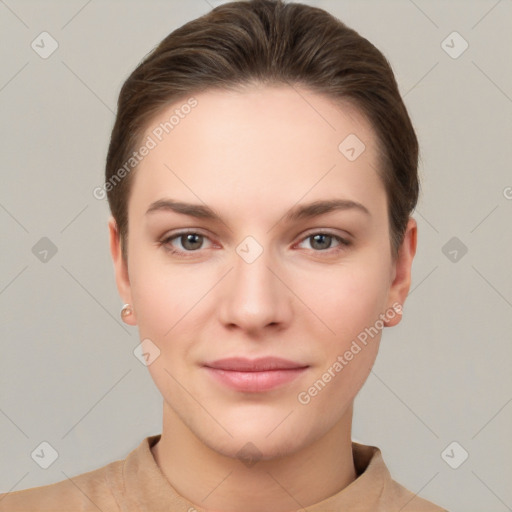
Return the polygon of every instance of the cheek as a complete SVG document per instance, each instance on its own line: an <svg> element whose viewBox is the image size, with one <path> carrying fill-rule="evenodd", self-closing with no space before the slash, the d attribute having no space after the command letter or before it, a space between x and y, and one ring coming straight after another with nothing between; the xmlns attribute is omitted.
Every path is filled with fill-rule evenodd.
<svg viewBox="0 0 512 512"><path fill-rule="evenodd" d="M148 265L144 267L139 267L138 273L134 275L131 281L132 295L137 317L137 321L141 336L152 337L164 343L172 338L186 326L190 330L196 324L190 320L194 317L195 307L199 309L201 300L213 285L207 275L201 271L192 272L178 266L172 269L154 265Z"/></svg>
<svg viewBox="0 0 512 512"><path fill-rule="evenodd" d="M158 389L169 403L186 405L187 401L179 384L187 381L189 368L194 362L193 354L194 340L200 339L204 323L200 314L209 303L206 294L213 287L215 280L204 272L185 270L185 266L178 265L171 268L163 264L156 265L154 261L137 256L132 259L135 271L131 277L132 298L135 308L140 340L149 339L160 349L159 356L148 367L149 372Z"/></svg>
<svg viewBox="0 0 512 512"><path fill-rule="evenodd" d="M315 312L318 319L318 330L322 325L326 335L324 339L328 340L328 346L332 348L342 348L367 327L372 326L385 307L389 286L389 274L384 262L373 261L372 265L364 261L362 256L358 263L350 262L342 263L320 279L316 278L312 275L305 279L297 280L297 296L308 298L304 302Z"/></svg>
<svg viewBox="0 0 512 512"><path fill-rule="evenodd" d="M322 343L317 345L316 371L301 390L301 394L297 397L299 402L320 411L326 425L338 420L364 384L374 364L378 351L383 325L378 316L384 311L388 287L387 275L384 268L377 265L371 268L364 265L359 268L355 266L339 269L331 275L327 286L312 292L313 303L310 308L318 311L323 323L318 322L309 334L312 339L321 339ZM320 329L324 334L319 336Z"/></svg>
<svg viewBox="0 0 512 512"><path fill-rule="evenodd" d="M161 362L175 373L190 365L194 364L197 358L196 349L197 341L205 337L205 331L212 322L217 304L215 299L222 276L226 269L219 266L202 262L197 264L171 261L162 248L146 247L142 244L132 247L130 277L132 299L136 315L138 329L141 340L148 338L154 342L161 351ZM151 370L156 365L149 365Z"/></svg>

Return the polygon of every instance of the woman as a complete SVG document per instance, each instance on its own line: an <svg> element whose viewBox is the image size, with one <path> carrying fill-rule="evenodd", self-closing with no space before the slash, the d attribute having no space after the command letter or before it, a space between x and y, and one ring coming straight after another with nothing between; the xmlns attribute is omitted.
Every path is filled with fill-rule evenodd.
<svg viewBox="0 0 512 512"><path fill-rule="evenodd" d="M227 3L174 31L155 48L128 78L121 91L106 164L105 192L111 209L110 244L124 321L140 329L140 354L164 399L162 434L148 437L125 459L55 484L0 495L0 510L282 511L369 510L443 511L392 480L378 448L351 442L352 404L374 364L383 328L398 324L410 285L412 261L416 250L416 224L411 215L418 197L418 142L388 62L372 44L325 11L296 3L266 0Z"/></svg>

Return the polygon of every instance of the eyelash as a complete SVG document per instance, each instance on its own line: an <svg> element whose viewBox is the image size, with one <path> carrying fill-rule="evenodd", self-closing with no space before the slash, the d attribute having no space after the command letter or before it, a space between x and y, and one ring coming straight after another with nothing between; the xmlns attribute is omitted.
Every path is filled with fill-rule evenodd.
<svg viewBox="0 0 512 512"><path fill-rule="evenodd" d="M207 236L197 231L191 230L189 231L183 231L172 235L163 239L159 242L159 245L164 247L166 251L180 258L185 258L194 257L195 253L199 253L201 249L199 249L192 251L186 251L178 250L171 246L170 242L183 236L191 234L200 236L208 240ZM336 254L342 251L351 245L350 241L327 231L317 231L309 234L300 240L301 242L318 235L326 235L339 242L339 246L331 249L318 250L310 249L316 253L328 253L328 255Z"/></svg>

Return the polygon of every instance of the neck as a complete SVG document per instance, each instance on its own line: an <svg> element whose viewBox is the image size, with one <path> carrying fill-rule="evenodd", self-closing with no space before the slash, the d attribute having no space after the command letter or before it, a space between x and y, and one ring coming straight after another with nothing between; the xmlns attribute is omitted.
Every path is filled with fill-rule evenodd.
<svg viewBox="0 0 512 512"><path fill-rule="evenodd" d="M293 453L266 460L259 460L254 464L245 465L238 458L228 457L213 450L198 439L164 402L164 413L162 437L151 449L156 462L171 485L181 496L199 508L225 512L235 512L241 510L248 512L283 512L300 509L321 501L337 493L355 480L356 476L352 452L351 433L352 407L347 410L341 420L321 438Z"/></svg>

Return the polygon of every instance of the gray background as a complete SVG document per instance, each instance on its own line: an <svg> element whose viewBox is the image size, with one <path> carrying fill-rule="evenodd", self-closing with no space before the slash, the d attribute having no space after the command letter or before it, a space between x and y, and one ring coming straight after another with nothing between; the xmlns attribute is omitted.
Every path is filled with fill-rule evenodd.
<svg viewBox="0 0 512 512"><path fill-rule="evenodd" d="M1 169L0 209L2 252L0 284L1 329L0 388L0 492L16 490L57 482L125 457L144 437L161 432L162 400L146 369L132 353L139 341L136 331L119 320L120 306L108 250L106 201L96 200L91 191L102 183L104 161L120 85L132 69L169 32L223 2L205 1L28 1L0 0L0 49ZM512 149L512 0L432 1L306 1L328 10L373 42L390 60L421 143L423 191L415 216L419 225L419 246L413 269L414 280L401 325L385 330L377 364L356 401L353 440L379 446L394 478L413 491L456 512L512 510L512 403L512 275L511 271ZM43 60L30 46L42 31L48 31L60 46L49 58ZM60 454L48 469L42 469L30 455L45 440ZM457 59L447 54L442 42L456 30L470 46ZM450 38L443 44L458 54L462 40ZM40 253L49 238L57 249L56 255ZM455 470L448 463L459 464L463 448L470 456ZM453 440L460 444L446 456L440 455Z"/></svg>

